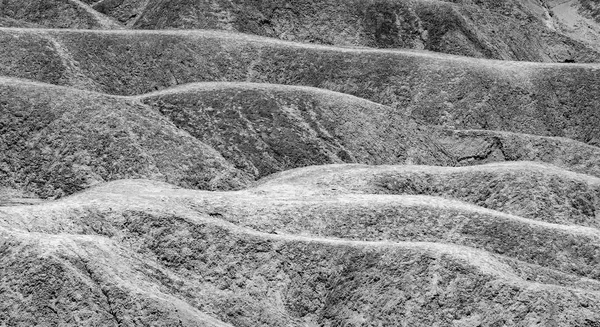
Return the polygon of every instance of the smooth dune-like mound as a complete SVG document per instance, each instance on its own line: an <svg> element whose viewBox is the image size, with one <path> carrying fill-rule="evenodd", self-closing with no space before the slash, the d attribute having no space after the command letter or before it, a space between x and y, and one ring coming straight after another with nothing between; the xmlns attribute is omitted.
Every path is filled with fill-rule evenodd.
<svg viewBox="0 0 600 327"><path fill-rule="evenodd" d="M334 163L363 163L372 164L417 163L449 166L455 162L427 135L427 131L409 118L388 107L343 94L310 88L271 85L218 83L194 85L138 97L119 97L22 80L0 78L0 92L3 109L0 115L0 161L1 185L29 191L44 197L63 196L105 181L128 178L148 178L165 181L185 187L212 190L225 190L245 186L252 180L283 170L311 165Z"/></svg>
<svg viewBox="0 0 600 327"><path fill-rule="evenodd" d="M340 48L299 44L221 32L161 31L151 32L0 29L0 42L3 46L0 61L0 74L31 79L120 95L135 95L191 82L240 81L311 86L354 95L401 110L426 123L454 129L476 129L501 130L547 136L567 137L598 146L600 99L592 95L600 93L600 65L584 65L542 64L477 60L431 53Z"/></svg>
<svg viewBox="0 0 600 327"><path fill-rule="evenodd" d="M125 325L143 324L151 318L155 325L171 325L179 320L184 327L202 324L219 326L219 321L236 326L292 326L349 324L360 318L363 323L378 325L404 321L415 326L424 326L436 322L442 324L502 324L580 326L598 321L600 283L586 278L573 267L584 267L586 260L593 260L599 231L534 223L497 214L490 220L482 213L480 219L496 225L501 229L474 228L470 230L488 231L489 238L473 237L480 241L506 237L502 244L521 226L524 244L503 256L460 245L425 242L399 242L374 228L367 230L387 241L358 241L324 238L315 231L324 226L318 215L336 219L321 209L304 216L313 220L313 225L289 222L283 228L300 228L303 235L264 233L222 221L237 206L267 213L293 207L304 208L312 203L295 197L276 200L277 192L260 197L246 192L231 192L232 208L226 203L228 194L183 190L149 181L120 181L107 184L65 199L38 206L4 208L0 214L4 270L9 268L11 277L2 284L12 292L1 292L4 318L25 324L41 318L49 324L63 321L103 322ZM407 197L378 195L374 198L379 209L383 203L412 206ZM360 223L359 218L377 217L377 209L372 207L347 216L347 224ZM517 260L511 255L542 259L549 268ZM556 243L557 251L539 252L534 244L542 247L544 242ZM462 206L463 214L476 221L469 208ZM330 210L344 212L340 206L331 202ZM430 220L443 219L430 210ZM412 202L418 207L427 208L426 202ZM46 287L29 286L32 279ZM335 229L323 228L322 233L333 233ZM239 215L245 220L261 218ZM211 200L221 208L210 208ZM568 275L557 270L574 270ZM197 209L211 209L208 214ZM357 238L347 233L344 238ZM597 265L588 266L591 272Z"/></svg>
<svg viewBox="0 0 600 327"><path fill-rule="evenodd" d="M276 0L242 1L152 0L148 1L132 0L104 0L94 4L94 9L113 17L131 28L140 29L220 29L302 42L338 45L366 46L370 47L424 49L440 52L470 56L509 60L542 61L555 61L574 60L578 62L596 61L600 58L598 50L588 43L573 36L566 36L561 28L561 21L550 16L552 12L548 6L538 1L516 0L494 1L431 1L415 0L411 1L389 0L368 1L350 0L312 0L288 1Z"/></svg>

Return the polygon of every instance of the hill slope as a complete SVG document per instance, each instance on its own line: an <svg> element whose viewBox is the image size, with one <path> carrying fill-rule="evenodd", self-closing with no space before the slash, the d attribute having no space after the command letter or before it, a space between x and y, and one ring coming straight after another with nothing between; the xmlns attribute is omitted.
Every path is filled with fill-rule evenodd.
<svg viewBox="0 0 600 327"><path fill-rule="evenodd" d="M293 1L264 0L251 2L243 1L227 1L103 0L94 5L95 9L118 20L133 29L220 29L303 42L338 45L346 45L391 48L425 49L439 52L478 57L508 60L561 62L565 60L573 60L579 62L597 62L600 57L597 48L572 34L563 35L559 20L550 16L554 12L540 1L415 1L386 0L382 1L353 1L343 0Z"/></svg>
<svg viewBox="0 0 600 327"><path fill-rule="evenodd" d="M464 166L506 161L534 161L548 163L575 172L600 177L600 148L581 143L568 138L554 137L543 137L525 134L483 130L439 130L433 133L434 137L451 157L455 158L459 166Z"/></svg>
<svg viewBox="0 0 600 327"><path fill-rule="evenodd" d="M139 97L120 97L14 79L2 78L0 82L3 109L0 115L0 138L2 185L33 192L45 198L73 193L101 182L126 178L152 178L190 188L224 190L248 185L250 181L275 172L308 165L334 163L417 163L449 165L454 161L411 119L395 112L391 108L339 93L299 87L251 84L200 84Z"/></svg>
<svg viewBox="0 0 600 327"><path fill-rule="evenodd" d="M155 325L168 325L178 321L184 326L219 324L199 311L236 326L320 325L349 323L358 319L367 324L388 324L399 319L417 326L438 322L447 325L461 323L492 325L501 322L520 325L533 324L571 326L592 324L599 319L596 299L600 283L580 275L597 276L594 253L600 236L596 230L535 223L521 219L459 206L466 215L462 230L452 229L448 242L485 241L490 251L506 251L496 246L516 244L502 256L458 245L400 241L397 234L417 240L442 230L430 227L425 234L415 233L417 225L395 223L391 234L371 223L383 224L390 219L401 219L397 214L384 218L392 207L423 210L427 218L442 223L446 215L427 202L398 196L377 196L359 201L347 194L312 196L303 201L296 195L288 198L276 189L262 188L230 194L178 190L163 184L121 181L112 183L60 201L40 206L3 208L1 216L4 243L3 267L13 277L2 284L13 296L2 301L10 310L2 310L5 318L18 324L42 318L49 323L87 318L90 323L103 321L105 325L131 325L152 319ZM288 221L282 228L304 235L297 236L281 231L265 233L226 223L223 219L238 219L235 224L268 231L271 213ZM345 229L370 219L369 228L356 227L364 233L356 235L319 222L342 215ZM380 240L371 242L321 238L338 230L344 238ZM307 207L325 204L332 213L321 216ZM545 252L545 241L557 245L559 252ZM30 280L38 280L47 287L41 288L27 286ZM37 301L20 302L25 294L35 294ZM493 233L489 224L496 224L508 233ZM524 232L521 244L507 241L517 235ZM456 233L471 233L472 238L456 238ZM477 231L488 232L489 238L475 237ZM547 267L516 260L513 256L523 260L537 262ZM287 219L303 212L297 221ZM66 294L78 294L73 302ZM78 296L88 298L89 302L76 300ZM158 304L166 299L170 305Z"/></svg>
<svg viewBox="0 0 600 327"><path fill-rule="evenodd" d="M42 2L33 0L3 0L0 4L0 26L5 27L39 27L62 28L93 29L117 29L121 27L116 21L105 16L94 10L87 4L79 0L47 0Z"/></svg>
<svg viewBox="0 0 600 327"><path fill-rule="evenodd" d="M600 70L598 65L569 65L522 63L467 59L424 52L391 51L313 46L218 32L133 32L125 31L101 32L13 29L0 29L0 41L3 45L0 74L122 95L135 95L185 83L203 81L242 81L311 86L354 95L401 110L428 124L443 125L454 129L491 129L549 136L563 136L594 145L599 145L599 98L590 95L599 93Z"/></svg>
<svg viewBox="0 0 600 327"><path fill-rule="evenodd" d="M600 26L595 20L597 9L591 1L516 0L486 1L377 0L361 1L352 0L282 1L278 0L242 1L205 0L199 1L179 0L175 1L155 0L48 0L41 4L35 1L20 1L4 0L0 7L0 26L107 29L220 29L302 42L387 48L422 49L468 56L508 60L555 62L599 62L600 52L597 42L600 35Z"/></svg>
<svg viewBox="0 0 600 327"><path fill-rule="evenodd" d="M113 96L4 77L0 82L0 91L3 97L2 128L2 186L32 192L46 198L70 194L101 182L125 178L150 178L191 188L221 190L243 187L254 180L272 173L309 165L335 163L395 164L402 163L446 166L479 164L489 162L531 160L550 163L574 171L600 177L599 148L564 139L483 131L442 131L434 133L395 109L343 94L305 87L244 83L198 83L133 97Z"/></svg>
<svg viewBox="0 0 600 327"><path fill-rule="evenodd" d="M600 62L600 44L598 0L318 0L312 1L242 0L0 0L0 326L433 326L442 327L555 326L600 327L600 99Z"/></svg>

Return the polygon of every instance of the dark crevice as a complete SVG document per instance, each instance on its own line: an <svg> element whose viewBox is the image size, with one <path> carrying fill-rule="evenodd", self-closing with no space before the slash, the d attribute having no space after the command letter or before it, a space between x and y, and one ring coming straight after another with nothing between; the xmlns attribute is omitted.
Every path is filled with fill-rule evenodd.
<svg viewBox="0 0 600 327"><path fill-rule="evenodd" d="M500 150L504 159L507 160L507 157L503 147L503 145L500 139L496 137L493 138L493 143L492 143L488 146L487 151L483 154L478 154L470 156L461 157L457 159L457 162L460 163L465 161L469 161L474 160L479 161L488 159L491 154L496 150Z"/></svg>
<svg viewBox="0 0 600 327"><path fill-rule="evenodd" d="M111 315L117 326L122 326L122 319L119 318L114 308L113 302L107 290L104 289L100 280L93 271L88 264L88 261L82 257L77 253L75 253L81 262L84 270L92 282L97 285L105 299L108 308L106 309L107 313Z"/></svg>
<svg viewBox="0 0 600 327"><path fill-rule="evenodd" d="M57 321L61 321L60 316L57 310L50 306L51 305L46 305L42 307L45 308L46 308L53 312L56 316L57 317Z"/></svg>

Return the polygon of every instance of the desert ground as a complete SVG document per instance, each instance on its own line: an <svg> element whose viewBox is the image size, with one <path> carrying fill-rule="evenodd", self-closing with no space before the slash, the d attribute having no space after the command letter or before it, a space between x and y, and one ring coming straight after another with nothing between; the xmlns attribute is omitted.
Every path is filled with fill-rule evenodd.
<svg viewBox="0 0 600 327"><path fill-rule="evenodd" d="M498 327L503 326L600 327L600 0L0 0L0 326L305 326Z"/></svg>

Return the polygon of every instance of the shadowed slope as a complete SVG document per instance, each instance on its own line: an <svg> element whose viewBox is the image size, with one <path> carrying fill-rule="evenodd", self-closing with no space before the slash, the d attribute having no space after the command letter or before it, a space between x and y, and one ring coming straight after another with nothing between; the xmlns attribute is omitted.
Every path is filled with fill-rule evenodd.
<svg viewBox="0 0 600 327"><path fill-rule="evenodd" d="M358 162L367 164L404 163L447 165L454 163L427 135L427 131L397 110L344 94L312 88L264 84L200 83L145 95L139 98L145 104L169 118L175 125L217 149L226 159L251 176L262 177L275 172L292 168L324 163Z"/></svg>
<svg viewBox="0 0 600 327"><path fill-rule="evenodd" d="M216 190L236 188L246 185L252 180L282 170L316 164L353 162L374 164L407 162L450 166L454 161L412 120L387 107L340 93L300 87L250 84L204 84L138 97L119 97L38 83L5 78L0 80L3 110L0 114L0 149L2 184L34 192L44 197L66 195L104 181L126 178L149 178L166 181L189 188Z"/></svg>
<svg viewBox="0 0 600 327"><path fill-rule="evenodd" d="M404 111L427 123L459 129L491 129L550 136L563 136L598 146L600 98L591 95L600 93L600 66L520 63L481 60L419 52L368 50L312 46L218 32L98 32L0 29L0 41L3 45L0 70L2 74L116 94L139 94L179 84L198 81L245 81L312 86L354 95Z"/></svg>
<svg viewBox="0 0 600 327"><path fill-rule="evenodd" d="M89 186L106 181L125 178L152 178L171 182L186 187L206 189L229 189L239 187L249 182L248 176L238 171L217 152L209 146L172 125L165 117L132 100L83 91L10 79L0 79L0 90L2 109L0 116L0 172L2 185L24 189L45 197L60 196L73 193Z"/></svg>
<svg viewBox="0 0 600 327"><path fill-rule="evenodd" d="M94 6L96 10L116 18L130 27L140 29L221 29L302 42L387 48L401 48L422 49L462 55L509 60L542 61L562 61L568 59L580 62L599 60L599 53L586 44L572 39L558 32L547 8L541 2L522 0L490 1L418 1L380 0L376 1L350 0L303 0L297 1L267 0L249 1L163 0L102 0Z"/></svg>
<svg viewBox="0 0 600 327"><path fill-rule="evenodd" d="M147 300L153 293L183 308L176 298L189 304L187 312L199 311L236 326L288 326L346 324L358 318L369 324L387 324L401 320L416 326L425 326L435 322L449 324L466 322L488 326L502 322L546 325L553 321L563 326L577 326L598 321L600 284L595 281L467 247L449 244L380 241L372 242L328 239L308 235L336 232L323 224L322 217L337 217L320 209L306 214L313 224L292 222L284 228L300 228L304 236L266 234L223 222L215 211L205 213L197 209L213 210L211 203L233 213L236 203L263 215L240 215L242 226L269 213L288 209L301 210L312 203L294 198L277 198L272 194L258 196L243 192L217 193L177 190L167 185L143 181L122 181L107 184L78 195L41 206L3 208L0 214L6 251L12 255L2 257L11 269L22 272L4 284L14 290L16 296L1 301L13 305L8 317L23 317L17 297L28 289L18 286L34 277L45 282L51 276L23 268L36 260L66 273L61 280L72 281L76 271L89 271L79 279L89 283L97 275L99 280L89 288L90 296L104 295L113 308L111 316L126 326L153 304ZM472 221L462 226L476 232L477 219L518 231L520 225L525 243L506 254L537 260L549 255L555 258L541 263L564 270L584 267L593 256L583 257L584 252L598 246L598 231L534 223L489 212L496 218L475 217L469 207L457 206ZM399 196L379 196L341 208L333 202L343 200L342 196L319 199L346 218L347 227L376 213L373 207L365 206L363 211L353 210L371 202L379 208L394 204L427 208L426 203ZM364 238L394 240L395 234L383 234L375 228L364 229ZM67 317L78 308L67 309L61 292L54 307L59 316ZM494 238L513 237L517 234L490 233L488 238L473 235L473 242L490 242ZM158 325L168 325L169 319L185 315L181 313L159 314L154 321ZM554 242L564 252L536 252L545 242ZM65 283L62 288L76 294L81 286ZM27 241L22 226L27 226L36 241ZM429 219L440 222L445 218L430 210ZM42 308L50 299L39 295L36 305ZM14 261L12 253L28 259ZM228 211L221 211L221 217L230 219ZM132 300L137 302L137 310L130 310ZM452 315L439 311L440 306L446 308ZM30 294L42 295L39 287ZM402 229L403 224L395 224L395 231ZM49 323L56 317L47 314ZM104 311L99 311L92 318L99 317ZM357 238L349 233L343 237ZM182 325L194 325L193 320Z"/></svg>
<svg viewBox="0 0 600 327"><path fill-rule="evenodd" d="M596 61L600 56L578 32L561 24L580 7L551 17L554 0L306 0L292 1L270 0L0 0L0 326L303 326L375 326L396 325L436 327L561 326L600 327L600 98L600 64L548 64L489 60L472 57L542 61ZM203 30L138 30L142 28L187 28L238 30L259 36ZM586 8L576 14L594 18L594 0L569 0ZM437 52L343 47L339 46L426 49ZM132 30L127 30L99 12L115 17ZM526 162L494 162L531 160L555 165Z"/></svg>
<svg viewBox="0 0 600 327"><path fill-rule="evenodd" d="M594 19L596 10L590 2L573 0L559 3L545 3L531 0L467 1L380 0L376 1L340 0L297 1L291 2L276 0L243 1L139 0L117 0L87 1L74 0L20 1L4 0L0 9L0 27L36 27L102 29L120 29L122 24L134 29L221 29L303 42L388 48L426 49L445 53L507 60L571 62L597 62L600 57L596 43L600 30Z"/></svg>
<svg viewBox="0 0 600 327"><path fill-rule="evenodd" d="M497 161L535 160L556 164L567 169L598 176L597 158L600 150L574 141L486 131L431 132L396 110L348 95L306 87L243 83L207 83L193 84L136 97L118 97L4 77L0 82L3 98L2 168L3 180L2 185L34 192L44 197L59 196L72 193L100 182L123 178L150 178L167 181L181 186L202 189L225 189L241 187L251 180L282 170L317 164L336 163L455 165L457 160L462 166Z"/></svg>

